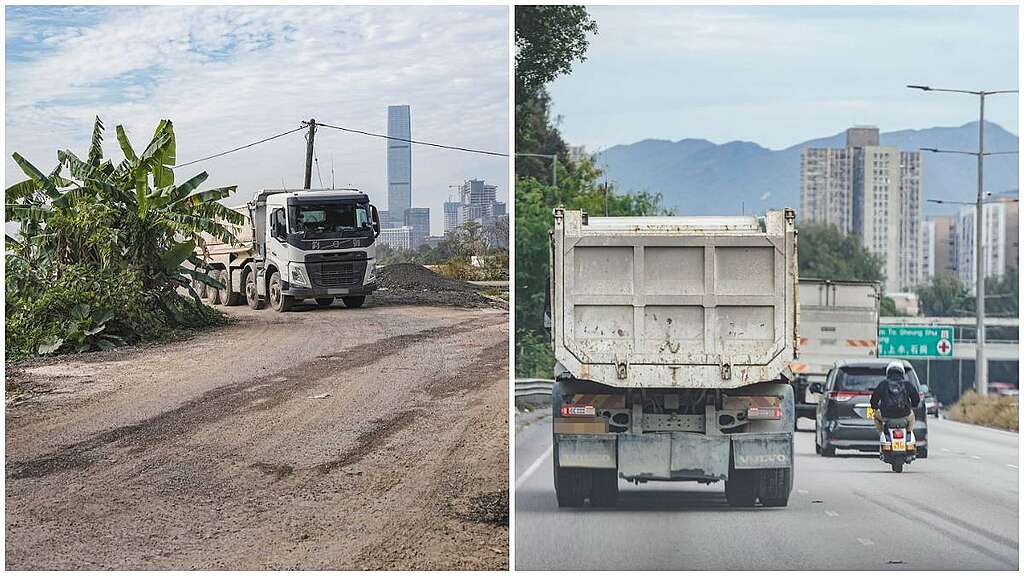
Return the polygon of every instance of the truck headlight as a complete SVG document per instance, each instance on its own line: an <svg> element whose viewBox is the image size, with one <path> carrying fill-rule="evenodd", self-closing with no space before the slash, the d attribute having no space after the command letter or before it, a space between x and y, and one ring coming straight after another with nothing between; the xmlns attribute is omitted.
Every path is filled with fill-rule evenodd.
<svg viewBox="0 0 1024 576"><path fill-rule="evenodd" d="M304 264L300 262L293 262L289 264L289 282L294 285L309 288L311 285L306 272Z"/></svg>
<svg viewBox="0 0 1024 576"><path fill-rule="evenodd" d="M367 282L374 282L377 278L377 274L376 265L374 264L369 267L369 272Z"/></svg>

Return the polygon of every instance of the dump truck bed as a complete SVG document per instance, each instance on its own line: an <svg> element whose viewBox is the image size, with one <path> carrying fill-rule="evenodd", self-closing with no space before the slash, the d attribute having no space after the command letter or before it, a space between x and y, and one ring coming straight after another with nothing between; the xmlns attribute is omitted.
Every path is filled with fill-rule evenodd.
<svg viewBox="0 0 1024 576"><path fill-rule="evenodd" d="M797 346L797 264L795 218L792 210L771 211L764 217L588 217L580 211L556 209L551 242L552 345L557 362L574 377L617 387L733 388L785 378Z"/></svg>

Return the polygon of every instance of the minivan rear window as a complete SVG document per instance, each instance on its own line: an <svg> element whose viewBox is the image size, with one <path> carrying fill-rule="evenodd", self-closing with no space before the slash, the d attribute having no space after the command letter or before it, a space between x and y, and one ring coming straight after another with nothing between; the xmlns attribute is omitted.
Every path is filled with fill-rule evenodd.
<svg viewBox="0 0 1024 576"><path fill-rule="evenodd" d="M885 368L868 368L847 367L838 369L833 390L840 391L856 391L865 392L872 391L878 383L885 379ZM920 384L915 372L911 369L907 369L907 377L916 388L920 390Z"/></svg>

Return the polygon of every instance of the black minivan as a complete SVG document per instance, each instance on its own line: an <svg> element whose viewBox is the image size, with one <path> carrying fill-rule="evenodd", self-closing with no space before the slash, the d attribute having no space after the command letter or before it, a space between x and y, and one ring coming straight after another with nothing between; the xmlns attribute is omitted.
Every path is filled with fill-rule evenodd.
<svg viewBox="0 0 1024 576"><path fill-rule="evenodd" d="M867 359L852 361L837 361L828 374L825 383L811 383L811 391L821 393L816 413L816 453L827 457L834 456L837 449L843 449L878 452L879 438L870 410L870 396L875 387L885 379L887 366L892 359ZM920 402L914 409L916 419L914 430L917 442L917 458L927 458L928 451L926 411L923 393ZM920 392L922 387L912 365L906 361L902 361L909 382Z"/></svg>

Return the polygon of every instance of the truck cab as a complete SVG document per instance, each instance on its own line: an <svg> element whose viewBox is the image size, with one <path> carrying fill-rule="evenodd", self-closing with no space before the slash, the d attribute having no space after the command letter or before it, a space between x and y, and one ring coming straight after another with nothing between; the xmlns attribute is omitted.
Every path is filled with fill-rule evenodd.
<svg viewBox="0 0 1024 576"><path fill-rule="evenodd" d="M336 298L341 298L348 307L359 307L376 287L375 262L375 242L380 233L379 215L366 194L354 189L335 190L261 190L248 205L255 254L247 275L246 295L250 303L264 301L277 311L285 311L302 299L314 299L321 305L328 305Z"/></svg>

